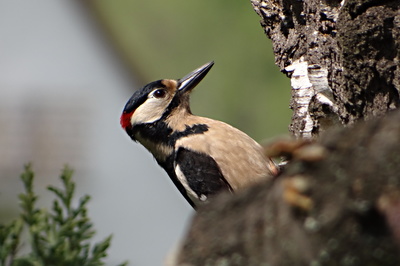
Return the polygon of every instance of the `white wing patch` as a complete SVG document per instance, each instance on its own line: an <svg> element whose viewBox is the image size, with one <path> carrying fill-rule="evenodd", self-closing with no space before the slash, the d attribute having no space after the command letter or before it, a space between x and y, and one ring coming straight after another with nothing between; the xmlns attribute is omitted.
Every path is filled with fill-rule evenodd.
<svg viewBox="0 0 400 266"><path fill-rule="evenodd" d="M202 201L206 200L208 198L204 195L201 195L200 199L197 195L190 187L185 176L178 165L175 166L175 171L176 175L180 182L182 184L191 200L196 204L199 200ZM204 198L205 196L205 200Z"/></svg>

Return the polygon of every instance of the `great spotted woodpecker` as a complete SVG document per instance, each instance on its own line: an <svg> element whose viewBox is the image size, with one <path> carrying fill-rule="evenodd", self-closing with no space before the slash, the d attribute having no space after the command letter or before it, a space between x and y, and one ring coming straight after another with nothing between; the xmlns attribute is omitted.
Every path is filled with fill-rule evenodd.
<svg viewBox="0 0 400 266"><path fill-rule="evenodd" d="M177 80L173 79L158 80L150 83L134 93L125 106L120 121L122 127L133 140L139 142L151 152L160 166L164 168L175 185L188 202L194 207L205 201L215 194L224 190L233 192L261 181L270 179L279 171L271 159L265 156L261 147L257 142L241 131L225 123L207 118L194 115L190 111L189 97L192 90L205 76L214 64L210 62L193 71L183 78Z"/></svg>

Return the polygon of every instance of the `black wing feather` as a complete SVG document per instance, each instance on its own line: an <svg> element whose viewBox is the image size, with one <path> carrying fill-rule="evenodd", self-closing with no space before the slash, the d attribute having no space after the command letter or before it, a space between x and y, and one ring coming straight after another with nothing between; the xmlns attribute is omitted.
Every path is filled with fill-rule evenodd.
<svg viewBox="0 0 400 266"><path fill-rule="evenodd" d="M176 164L179 165L180 169L186 178L189 186L198 196L205 195L207 198L211 195L213 195L220 191L225 190L232 191L232 188L223 176L219 167L215 160L207 154L197 152L184 148L179 148L176 154L175 161Z"/></svg>
<svg viewBox="0 0 400 266"><path fill-rule="evenodd" d="M173 156L169 156L165 162L159 162L158 160L159 165L164 168L164 169L168 174L170 178L176 187L182 195L188 202L193 208L197 208L196 207L194 203L190 198L187 193L184 187L180 182L178 179L174 170L174 164L173 159L174 161L174 156L172 155Z"/></svg>

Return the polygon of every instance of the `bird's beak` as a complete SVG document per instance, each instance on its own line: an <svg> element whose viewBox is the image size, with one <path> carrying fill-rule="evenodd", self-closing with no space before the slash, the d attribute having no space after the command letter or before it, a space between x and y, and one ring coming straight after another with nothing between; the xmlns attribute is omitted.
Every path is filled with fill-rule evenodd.
<svg viewBox="0 0 400 266"><path fill-rule="evenodd" d="M178 91L183 92L189 91L195 87L206 75L214 64L214 60L198 68L190 73L184 77L178 80Z"/></svg>

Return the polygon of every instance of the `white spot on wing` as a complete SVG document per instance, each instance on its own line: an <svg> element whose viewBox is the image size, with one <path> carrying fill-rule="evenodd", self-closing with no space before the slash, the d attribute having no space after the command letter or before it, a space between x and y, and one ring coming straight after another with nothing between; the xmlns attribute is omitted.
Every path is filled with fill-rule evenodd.
<svg viewBox="0 0 400 266"><path fill-rule="evenodd" d="M189 196L195 204L199 201L199 198L195 192L191 189L185 176L178 165L176 165L175 170L176 175L178 179L185 189ZM205 201L201 198L200 199L201 201ZM202 196L204 196L203 194Z"/></svg>

